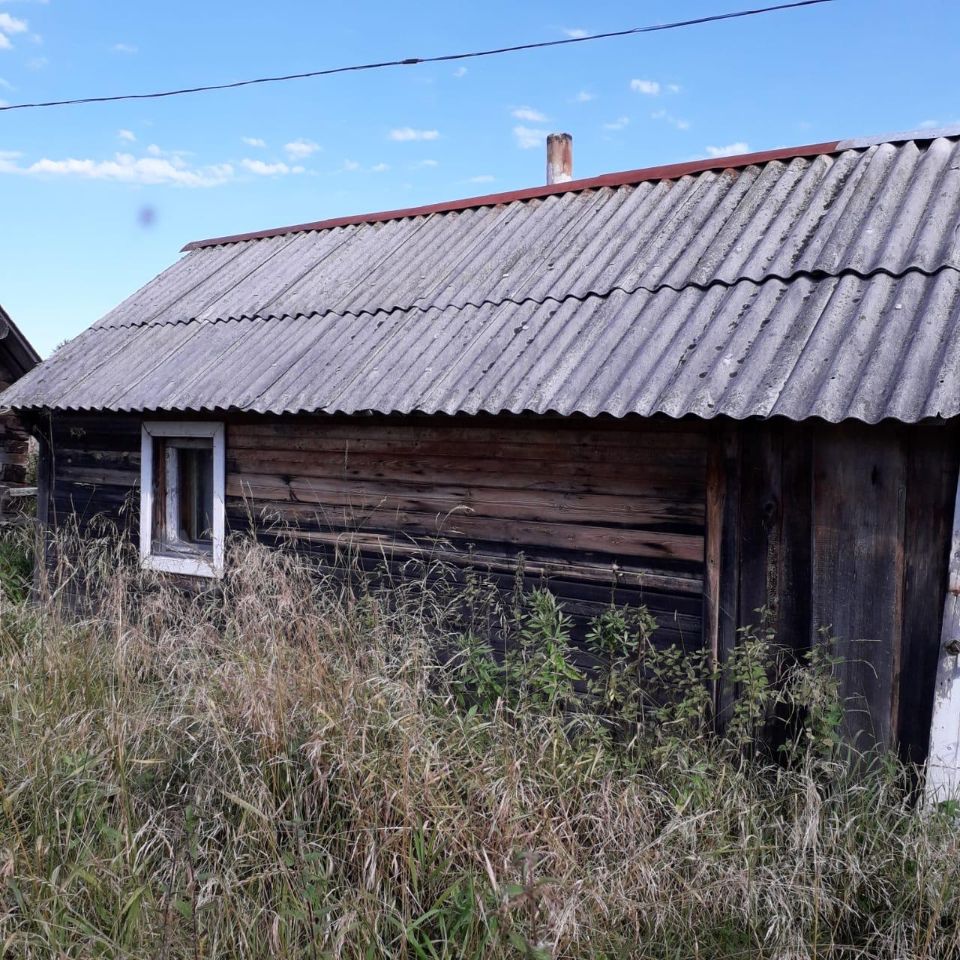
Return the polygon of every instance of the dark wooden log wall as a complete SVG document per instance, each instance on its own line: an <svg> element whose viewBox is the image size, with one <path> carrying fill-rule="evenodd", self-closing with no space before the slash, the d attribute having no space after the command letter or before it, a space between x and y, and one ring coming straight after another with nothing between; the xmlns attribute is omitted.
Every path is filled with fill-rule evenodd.
<svg viewBox="0 0 960 960"><path fill-rule="evenodd" d="M960 460L960 439L955 425L842 424L774 422L726 424L715 437L713 459L724 458L723 485L712 472L708 492L708 528L719 530L726 563L708 582L707 606L716 601L723 609L708 639L723 657L737 639L737 629L759 622L758 608L766 607L780 640L800 653L829 636L841 659L842 694L847 701L845 736L858 747L899 743L903 757L919 762L926 754L943 606L953 506Z"/></svg>
<svg viewBox="0 0 960 960"><path fill-rule="evenodd" d="M545 579L574 614L589 615L610 601L647 603L661 623L660 642L710 643L722 660L736 642L739 629L758 620L757 609L766 606L780 640L801 654L827 630L843 659L843 692L849 702L845 733L858 745L899 742L905 756L918 761L926 754L960 446L957 425L881 425L714 421L593 421L553 418L285 418L227 417L227 515L230 529L253 528L268 543L294 538L325 557L345 552L368 565L426 555L484 567L508 584L521 552L529 584ZM99 513L137 530L140 420L136 417L61 417L52 422L51 520L73 515L85 523Z"/></svg>
<svg viewBox="0 0 960 960"><path fill-rule="evenodd" d="M528 583L546 581L575 615L588 616L611 602L646 603L660 622L659 642L700 645L703 588L706 436L700 423L563 420L559 418L289 418L227 417L227 529L253 529L266 541L291 539L324 556L348 555L371 567L386 559L398 565L414 557L438 557L460 567L468 563L509 584L521 553ZM53 424L52 510L57 517L74 515L84 524L100 513L136 529L140 419L129 417L58 417Z"/></svg>
<svg viewBox="0 0 960 960"><path fill-rule="evenodd" d="M0 415L0 484L7 486L21 486L25 483L29 456L29 430L17 415L8 412ZM19 379L20 371L0 348L0 390L4 390Z"/></svg>

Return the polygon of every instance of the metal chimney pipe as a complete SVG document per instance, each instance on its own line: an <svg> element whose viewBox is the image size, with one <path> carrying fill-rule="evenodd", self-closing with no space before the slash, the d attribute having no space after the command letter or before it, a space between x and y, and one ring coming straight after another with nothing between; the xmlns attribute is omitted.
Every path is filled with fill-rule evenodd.
<svg viewBox="0 0 960 960"><path fill-rule="evenodd" d="M547 151L546 180L547 184L563 183L573 180L572 134L566 133L552 133L547 136Z"/></svg>

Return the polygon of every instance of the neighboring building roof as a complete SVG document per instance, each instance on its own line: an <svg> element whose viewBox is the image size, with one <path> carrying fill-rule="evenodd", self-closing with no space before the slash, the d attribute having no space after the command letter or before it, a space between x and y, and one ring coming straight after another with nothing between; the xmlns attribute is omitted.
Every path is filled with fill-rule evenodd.
<svg viewBox="0 0 960 960"><path fill-rule="evenodd" d="M960 414L960 139L960 129L897 135L880 141L849 141L643 170L423 208L330 221L190 244L184 257L1 396L0 402L22 408L135 411L380 412L502 412L767 416L914 420Z"/></svg>
<svg viewBox="0 0 960 960"><path fill-rule="evenodd" d="M0 353L5 354L11 374L19 378L32 369L41 362L40 356L9 316L2 306L0 306Z"/></svg>

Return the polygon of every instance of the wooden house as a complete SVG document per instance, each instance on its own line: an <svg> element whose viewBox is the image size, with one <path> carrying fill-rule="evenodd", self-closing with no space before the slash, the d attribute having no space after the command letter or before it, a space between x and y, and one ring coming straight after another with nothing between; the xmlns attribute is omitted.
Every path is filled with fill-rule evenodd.
<svg viewBox="0 0 960 960"><path fill-rule="evenodd" d="M621 173L412 209L349 217L191 243L182 258L19 381L1 400L30 419L43 443L42 513L54 526L67 517L134 517L144 563L160 570L215 577L222 567L225 532L253 524L264 541L294 539L321 554L347 548L371 562L434 555L510 578L522 553L525 576L545 579L576 613L610 602L645 602L660 621L660 640L707 645L722 659L765 606L781 640L802 651L829 630L845 657L843 692L868 709L849 711L848 733L860 742L895 743L918 760L927 753L937 669L956 669L940 652L960 458L960 129L823 144Z"/></svg>
<svg viewBox="0 0 960 960"><path fill-rule="evenodd" d="M0 408L0 502L11 487L23 487L26 483L29 454L29 430L20 417L8 408ZM5 310L0 305L0 391L13 384L40 362L40 357L11 319Z"/></svg>

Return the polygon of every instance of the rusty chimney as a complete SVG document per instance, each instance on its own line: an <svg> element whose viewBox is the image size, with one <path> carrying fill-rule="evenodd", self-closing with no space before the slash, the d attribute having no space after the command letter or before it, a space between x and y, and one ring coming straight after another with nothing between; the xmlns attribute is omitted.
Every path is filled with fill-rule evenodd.
<svg viewBox="0 0 960 960"><path fill-rule="evenodd" d="M547 136L547 184L563 183L573 180L572 134L567 133L552 133Z"/></svg>

